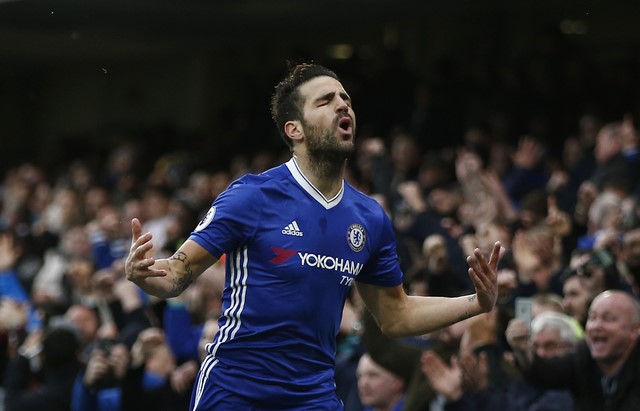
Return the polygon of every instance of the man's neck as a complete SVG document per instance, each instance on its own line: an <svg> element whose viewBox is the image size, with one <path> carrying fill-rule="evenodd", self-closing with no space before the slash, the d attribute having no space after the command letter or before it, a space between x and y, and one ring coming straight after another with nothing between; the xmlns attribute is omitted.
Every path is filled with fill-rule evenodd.
<svg viewBox="0 0 640 411"><path fill-rule="evenodd" d="M626 353L628 354L620 358L615 361L601 361L597 362L598 367L604 376L608 378L611 378L618 374L626 362L630 355L630 353Z"/></svg>
<svg viewBox="0 0 640 411"><path fill-rule="evenodd" d="M399 409L400 403L402 401L403 395L401 394L396 396L393 399L389 400L387 404L375 407L372 408L372 411L396 411L396 409Z"/></svg>
<svg viewBox="0 0 640 411"><path fill-rule="evenodd" d="M317 189L323 194L325 198L333 198L341 190L346 166L346 160L339 164L334 164L327 161L321 161L309 158L307 154L294 154L294 159L303 174L313 185Z"/></svg>

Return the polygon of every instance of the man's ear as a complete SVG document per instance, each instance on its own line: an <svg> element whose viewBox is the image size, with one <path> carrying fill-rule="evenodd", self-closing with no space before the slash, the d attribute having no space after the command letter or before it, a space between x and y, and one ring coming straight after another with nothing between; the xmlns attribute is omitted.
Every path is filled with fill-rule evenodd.
<svg viewBox="0 0 640 411"><path fill-rule="evenodd" d="M302 123L298 120L290 120L285 123L284 128L285 133L290 139L294 140L301 140L304 136L302 127Z"/></svg>

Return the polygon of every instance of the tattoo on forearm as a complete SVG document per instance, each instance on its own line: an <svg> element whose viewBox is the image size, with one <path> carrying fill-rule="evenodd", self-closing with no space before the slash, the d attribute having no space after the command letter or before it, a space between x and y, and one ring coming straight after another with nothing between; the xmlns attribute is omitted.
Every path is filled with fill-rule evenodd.
<svg viewBox="0 0 640 411"><path fill-rule="evenodd" d="M472 316L469 312L465 311L459 318L458 321L462 321L472 317ZM477 295L475 294L468 296L468 300L469 302L473 302L477 299Z"/></svg>
<svg viewBox="0 0 640 411"><path fill-rule="evenodd" d="M187 256L184 252L178 251L168 259L173 260L181 261L184 265L184 275L174 277L173 290L179 293L183 291L193 282L194 276L190 266L190 262L188 261Z"/></svg>

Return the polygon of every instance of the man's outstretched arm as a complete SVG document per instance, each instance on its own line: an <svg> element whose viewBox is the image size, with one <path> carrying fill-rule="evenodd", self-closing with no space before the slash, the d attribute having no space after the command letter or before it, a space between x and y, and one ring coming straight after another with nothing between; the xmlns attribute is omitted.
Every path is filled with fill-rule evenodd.
<svg viewBox="0 0 640 411"><path fill-rule="evenodd" d="M202 272L218 260L194 241L188 240L170 257L166 259L156 259L149 254L153 246L151 233L142 234L141 225L138 219L134 218L132 222L132 245L126 261L125 268L127 279L133 282L149 294L163 298L175 297L183 292Z"/></svg>
<svg viewBox="0 0 640 411"><path fill-rule="evenodd" d="M388 336L395 337L425 334L479 314L491 311L495 305L498 293L497 276L497 265L503 253L500 243L496 242L488 261L477 248L472 256L467 257L470 277L476 289L476 293L460 297L408 296L401 285L394 287L383 287L361 283L357 283L358 291L383 332Z"/></svg>

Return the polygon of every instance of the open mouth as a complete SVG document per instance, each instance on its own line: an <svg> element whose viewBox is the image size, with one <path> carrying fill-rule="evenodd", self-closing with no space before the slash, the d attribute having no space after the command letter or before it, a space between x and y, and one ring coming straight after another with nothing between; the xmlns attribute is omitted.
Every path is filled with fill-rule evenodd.
<svg viewBox="0 0 640 411"><path fill-rule="evenodd" d="M603 336L592 336L591 339L591 347L594 349L602 349L605 345L606 347L607 338Z"/></svg>
<svg viewBox="0 0 640 411"><path fill-rule="evenodd" d="M346 134L351 134L352 132L352 126L353 120L349 117L342 117L338 122L338 126L341 131Z"/></svg>

